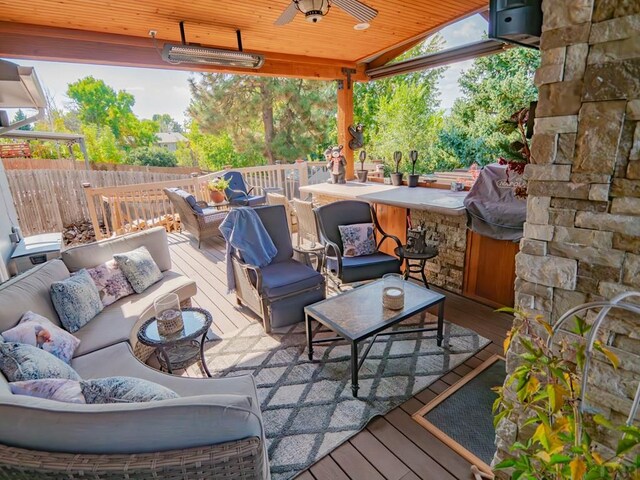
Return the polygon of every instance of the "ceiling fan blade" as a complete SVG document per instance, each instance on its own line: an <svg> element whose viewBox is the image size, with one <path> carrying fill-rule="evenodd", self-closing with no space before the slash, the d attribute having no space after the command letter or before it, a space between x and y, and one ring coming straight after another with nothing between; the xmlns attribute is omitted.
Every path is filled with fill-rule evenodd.
<svg viewBox="0 0 640 480"><path fill-rule="evenodd" d="M285 25L291 22L295 17L298 11L294 2L292 1L277 20L273 24L279 26Z"/></svg>
<svg viewBox="0 0 640 480"><path fill-rule="evenodd" d="M378 11L357 0L331 0L331 3L337 6L361 22L370 22L378 15Z"/></svg>

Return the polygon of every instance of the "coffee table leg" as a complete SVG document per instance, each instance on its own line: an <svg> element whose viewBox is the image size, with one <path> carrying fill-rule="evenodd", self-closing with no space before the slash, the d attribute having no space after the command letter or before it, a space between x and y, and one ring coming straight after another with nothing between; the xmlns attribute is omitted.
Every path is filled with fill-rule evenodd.
<svg viewBox="0 0 640 480"><path fill-rule="evenodd" d="M351 343L351 383L352 383L351 387L354 398L357 398L358 394L359 387L358 380L358 346L356 341Z"/></svg>
<svg viewBox="0 0 640 480"><path fill-rule="evenodd" d="M201 361L202 369L204 372L208 377L212 377L205 360L204 349L205 342L208 331L207 329L203 335L200 342L200 357Z"/></svg>
<svg viewBox="0 0 640 480"><path fill-rule="evenodd" d="M312 338L313 334L311 324L311 319L308 314L305 313L305 321L307 341L308 351L308 358L311 362L313 359L313 347Z"/></svg>
<svg viewBox="0 0 640 480"><path fill-rule="evenodd" d="M442 300L439 305L438 310L437 336L437 346L442 346L443 336L443 332L444 310L444 300Z"/></svg>

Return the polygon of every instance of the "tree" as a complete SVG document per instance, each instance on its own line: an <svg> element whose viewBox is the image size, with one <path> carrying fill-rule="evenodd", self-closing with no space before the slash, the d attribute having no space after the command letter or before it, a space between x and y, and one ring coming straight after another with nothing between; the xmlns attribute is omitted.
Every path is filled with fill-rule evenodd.
<svg viewBox="0 0 640 480"><path fill-rule="evenodd" d="M175 132L179 133L183 133L184 130L181 125L168 114L154 114L152 117L152 121L156 122L159 127L159 132L166 133Z"/></svg>
<svg viewBox="0 0 640 480"><path fill-rule="evenodd" d="M14 116L12 123L16 123L27 119L27 117L24 112L20 109L19 108ZM18 128L18 130L29 131L31 131L33 128L31 124L27 124Z"/></svg>
<svg viewBox="0 0 640 480"><path fill-rule="evenodd" d="M336 94L332 84L325 82L240 75L212 74L201 74L198 80L190 80L192 99L188 114L200 125L203 133L217 135L227 134L232 139L236 152L254 156L259 151L270 165L277 160L293 160L310 152L320 153L335 137Z"/></svg>
<svg viewBox="0 0 640 480"><path fill-rule="evenodd" d="M177 161L174 153L161 147L140 147L132 150L128 153L124 163L132 165L152 166L161 167L173 167L177 166Z"/></svg>
<svg viewBox="0 0 640 480"><path fill-rule="evenodd" d="M476 162L482 165L493 162L500 156L504 155L504 147L515 139L504 131L504 122L510 118L513 113L525 107L537 98L537 90L533 82L533 76L539 64L539 51L527 48L512 48L503 53L476 59L471 68L462 75L459 81L463 96L455 102L451 113L439 138L439 146L466 165Z"/></svg>

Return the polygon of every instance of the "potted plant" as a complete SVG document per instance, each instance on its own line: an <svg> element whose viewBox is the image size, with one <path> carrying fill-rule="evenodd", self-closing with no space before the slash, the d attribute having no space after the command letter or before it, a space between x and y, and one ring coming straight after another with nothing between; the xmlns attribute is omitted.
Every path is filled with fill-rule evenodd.
<svg viewBox="0 0 640 480"><path fill-rule="evenodd" d="M362 150L359 155L360 165L361 163L361 169L356 172L357 174L358 180L363 183L367 182L368 172L369 171L364 169L364 164L367 156L366 151Z"/></svg>
<svg viewBox="0 0 640 480"><path fill-rule="evenodd" d="M224 191L229 188L230 182L222 177L218 177L208 183L208 187L210 195L210 198L213 203L221 203L225 201Z"/></svg>
<svg viewBox="0 0 640 480"><path fill-rule="evenodd" d="M402 184L403 174L399 172L399 167L402 157L402 151L395 151L394 154L395 169L395 173L391 173L391 179L392 185L397 186L401 186Z"/></svg>
<svg viewBox="0 0 640 480"><path fill-rule="evenodd" d="M419 178L419 175L415 174L415 168L418 158L418 150L410 150L410 158L412 166L412 170L410 175L408 177L408 187L417 187Z"/></svg>

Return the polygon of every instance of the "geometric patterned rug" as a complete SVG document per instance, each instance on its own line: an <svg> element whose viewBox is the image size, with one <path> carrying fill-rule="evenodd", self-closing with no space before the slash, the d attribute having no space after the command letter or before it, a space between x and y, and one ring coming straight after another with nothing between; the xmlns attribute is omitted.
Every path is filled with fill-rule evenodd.
<svg viewBox="0 0 640 480"><path fill-rule="evenodd" d="M221 339L207 343L205 354L207 364L214 378L250 374L255 377L265 426L272 476L274 480L282 480L291 478L330 452L365 427L373 416L383 415L427 387L441 376L465 361L490 342L486 339L467 329L445 322L445 339L441 348L436 345L435 332L427 332L380 337L374 344L359 373L360 388L357 400L353 398L350 386L350 347L342 342L314 345L314 362L307 359L304 323L300 323L275 333L266 334L261 323L256 322ZM417 327L437 321L434 315L424 314L407 319L394 329ZM363 342L361 352L367 346Z"/></svg>

